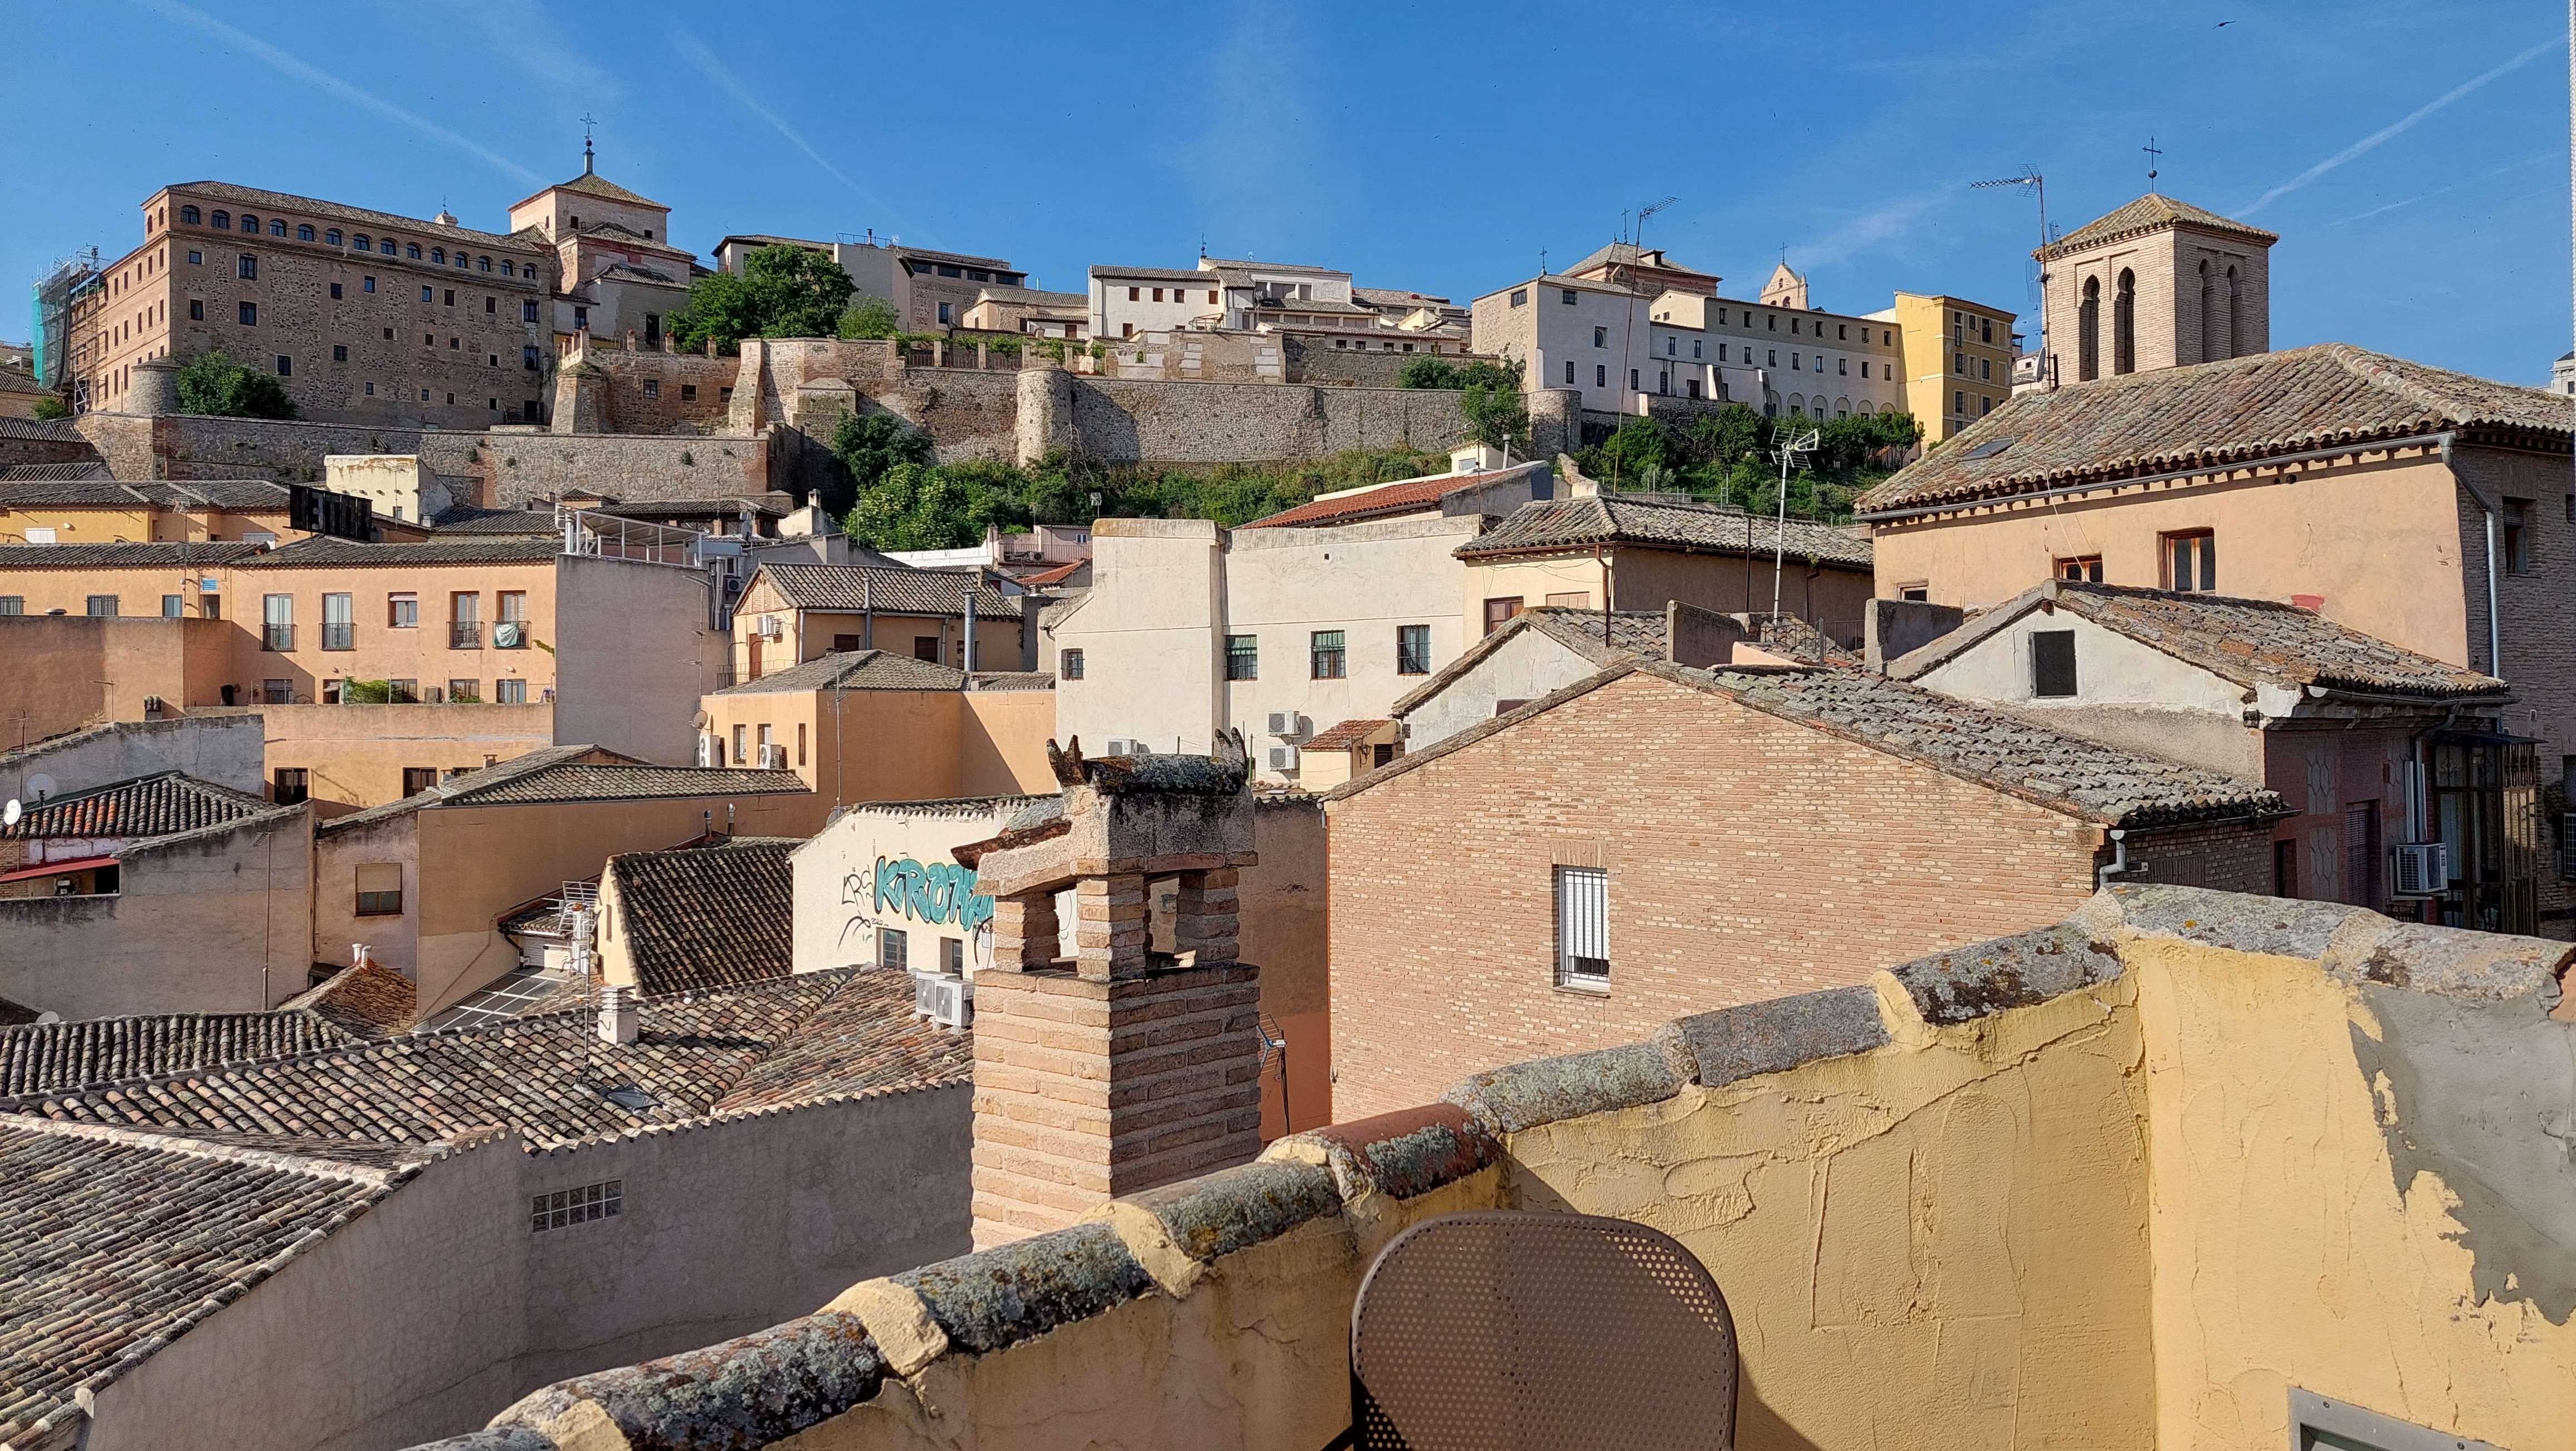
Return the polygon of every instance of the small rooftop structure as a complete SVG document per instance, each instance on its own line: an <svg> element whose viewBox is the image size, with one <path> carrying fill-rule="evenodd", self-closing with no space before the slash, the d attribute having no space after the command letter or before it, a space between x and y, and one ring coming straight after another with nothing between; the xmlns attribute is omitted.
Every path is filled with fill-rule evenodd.
<svg viewBox="0 0 2576 1451"><path fill-rule="evenodd" d="M1869 570L1873 557L1870 539L1850 527L1790 519L1783 534L1778 521L1740 510L1689 502L1598 494L1525 505L1455 551L1460 559L1493 559L1515 554L1559 552L1614 545L1770 559L1784 537L1788 560L1802 565L1813 562L1854 570Z"/></svg>
<svg viewBox="0 0 2576 1451"><path fill-rule="evenodd" d="M1554 475L1549 462L1536 461L1493 470L1451 473L1390 482L1331 493L1304 504L1245 523L1239 528L1256 529L1342 525L1403 515L1487 512L1520 504L1515 497L1486 508L1488 494L1508 494L1525 487L1529 498L1546 499L1554 495Z"/></svg>
<svg viewBox="0 0 2576 1451"><path fill-rule="evenodd" d="M784 839L749 839L609 857L602 886L603 952L613 976L631 975L633 985L647 996L739 986L786 977L792 972L793 891L788 855L797 842Z"/></svg>

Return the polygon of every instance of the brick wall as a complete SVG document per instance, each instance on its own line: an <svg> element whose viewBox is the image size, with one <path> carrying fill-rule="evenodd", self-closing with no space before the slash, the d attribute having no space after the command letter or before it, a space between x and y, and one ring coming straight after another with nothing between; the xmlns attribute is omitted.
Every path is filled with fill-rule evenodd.
<svg viewBox="0 0 2576 1451"><path fill-rule="evenodd" d="M2093 892L2095 830L2058 812L1648 675L1631 675L1328 806L1331 1010L1337 1122L1429 1100L1463 1074L1534 1056L1630 1043L1674 1016L1865 980L1871 971L1935 950L2056 922ZM1556 987L1553 884L1558 864L1608 869L1612 984L1606 995ZM2213 858L2211 886L2269 858L2257 827L2245 850L2174 841Z"/></svg>
<svg viewBox="0 0 2576 1451"><path fill-rule="evenodd" d="M2514 734L2536 737L2540 782L2561 782L2567 758L2576 756L2576 639L2567 628L2566 594L2576 574L2576 521L2572 523L2568 456L2465 446L2455 450L2455 468L2462 479L2499 504L2522 503L2522 569L2514 571L2504 542L2504 520L2498 519L2496 588L2502 676L2512 685L2516 698L2503 723ZM2480 506L2465 488L2460 493L2460 555L2467 606L2467 661L2488 670L2486 526ZM2538 859L2540 934L2563 939L2576 934L2576 902L2561 874L2576 867L2560 859L2553 818L2543 821L2544 844Z"/></svg>
<svg viewBox="0 0 2576 1451"><path fill-rule="evenodd" d="M2128 841L2132 858L2144 864L2143 870L2119 879L2131 883L2190 886L2268 896L2273 891L2272 828L2233 823L2160 832L2132 833Z"/></svg>
<svg viewBox="0 0 2576 1451"><path fill-rule="evenodd" d="M767 438L616 434L560 435L529 430L465 431L173 415L146 417L90 413L76 423L121 479L236 477L254 471L278 479L319 482L331 454L417 454L457 501L500 507L553 496L576 486L601 490L625 499L702 498L761 493L769 489Z"/></svg>
<svg viewBox="0 0 2576 1451"><path fill-rule="evenodd" d="M91 461L99 457L98 449L85 437L66 423L0 418L0 468L25 465Z"/></svg>

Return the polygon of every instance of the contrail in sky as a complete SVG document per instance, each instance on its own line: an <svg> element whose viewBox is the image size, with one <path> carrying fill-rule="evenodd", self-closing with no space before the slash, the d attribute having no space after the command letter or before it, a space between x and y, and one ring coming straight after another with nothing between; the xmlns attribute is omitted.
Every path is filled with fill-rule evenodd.
<svg viewBox="0 0 2576 1451"><path fill-rule="evenodd" d="M2249 217L2279 197L2299 189L2407 131L2434 114L2492 82L2566 43L2563 39L2553 38L2528 48L2495 67L2463 83L2385 127L2357 141L2287 181L2269 189L2249 205L2237 210L2240 217Z"/></svg>

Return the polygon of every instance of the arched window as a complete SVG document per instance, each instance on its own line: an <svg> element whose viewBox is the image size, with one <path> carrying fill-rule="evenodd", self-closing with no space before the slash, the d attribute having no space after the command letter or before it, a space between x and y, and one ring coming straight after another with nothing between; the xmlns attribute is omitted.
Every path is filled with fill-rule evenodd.
<svg viewBox="0 0 2576 1451"><path fill-rule="evenodd" d="M515 275L514 269L514 265L509 259L504 259L501 264L501 273L506 276Z"/></svg>
<svg viewBox="0 0 2576 1451"><path fill-rule="evenodd" d="M1840 397L1835 400L1835 406L1837 410L1837 416L1848 416L1851 410L1851 400L1847 397Z"/></svg>
<svg viewBox="0 0 2576 1451"><path fill-rule="evenodd" d="M218 208L211 213L211 225L218 229L229 229L231 225L231 216L229 212Z"/></svg>
<svg viewBox="0 0 2576 1451"><path fill-rule="evenodd" d="M422 247L415 242L408 245L406 251L407 257L411 260L420 260L422 256Z"/></svg>
<svg viewBox="0 0 2576 1451"><path fill-rule="evenodd" d="M398 248L396 238L386 237L379 240L379 250L382 256L396 256Z"/></svg>
<svg viewBox="0 0 2576 1451"><path fill-rule="evenodd" d="M201 220L200 209L193 205L184 205L180 211L181 220L184 224L195 225L200 224Z"/></svg>
<svg viewBox="0 0 2576 1451"><path fill-rule="evenodd" d="M316 237L315 229L309 224L299 224L296 229L297 240L308 243L314 241Z"/></svg>
<svg viewBox="0 0 2576 1451"><path fill-rule="evenodd" d="M2125 268L2118 275L2113 314L2113 373L2125 375L2135 371L2134 323L2135 281L2133 270Z"/></svg>
<svg viewBox="0 0 2576 1451"><path fill-rule="evenodd" d="M335 247L343 246L344 236L339 228L326 229L325 236L326 244Z"/></svg>
<svg viewBox="0 0 2576 1451"><path fill-rule="evenodd" d="M480 270L487 273L492 272L492 259L487 255L477 257L477 265Z"/></svg>
<svg viewBox="0 0 2576 1451"><path fill-rule="evenodd" d="M369 251L372 245L370 237L366 234L355 234L353 245L357 251Z"/></svg>
<svg viewBox="0 0 2576 1451"><path fill-rule="evenodd" d="M2198 315L2200 340L2199 361L2213 361L2222 356L2217 347L2216 339L2218 324L2213 285L2208 261L2204 259L2198 264L2199 296L2199 308Z"/></svg>
<svg viewBox="0 0 2576 1451"><path fill-rule="evenodd" d="M259 219L252 214L245 213L240 216L239 222L240 230L247 233L256 233L260 230Z"/></svg>
<svg viewBox="0 0 2576 1451"><path fill-rule="evenodd" d="M433 248L431 252L431 259L435 264L444 265L446 261L446 255L443 248ZM414 255L418 255L416 249Z"/></svg>
<svg viewBox="0 0 2576 1451"><path fill-rule="evenodd" d="M453 265L459 269L469 268L470 262L469 256L460 250L453 258Z"/></svg>
<svg viewBox="0 0 2576 1451"><path fill-rule="evenodd" d="M2228 356L2233 357L2246 350L2244 339L2244 321L2237 269L2231 265L2226 272L2228 335Z"/></svg>
<svg viewBox="0 0 2576 1451"><path fill-rule="evenodd" d="M2086 279L2082 288L2078 321L2079 381L2090 381L2099 377L2100 327L2100 290L2098 277Z"/></svg>
<svg viewBox="0 0 2576 1451"><path fill-rule="evenodd" d="M1792 394L1787 398L1787 405L1793 417L1803 417L1805 400L1803 395Z"/></svg>
<svg viewBox="0 0 2576 1451"><path fill-rule="evenodd" d="M288 231L286 222L282 219L272 219L269 224L269 231L271 236L282 238L286 236ZM309 240L310 230L308 226L305 230Z"/></svg>

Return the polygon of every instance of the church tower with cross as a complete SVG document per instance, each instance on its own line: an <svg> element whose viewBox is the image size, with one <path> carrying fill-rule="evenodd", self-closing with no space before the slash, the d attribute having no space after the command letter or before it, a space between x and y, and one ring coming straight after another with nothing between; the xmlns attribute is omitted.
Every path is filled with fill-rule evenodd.
<svg viewBox="0 0 2576 1451"><path fill-rule="evenodd" d="M2269 351L2268 252L2277 235L2153 191L2057 239L2033 253L2042 266L2049 349L2056 382L2064 385Z"/></svg>

